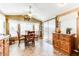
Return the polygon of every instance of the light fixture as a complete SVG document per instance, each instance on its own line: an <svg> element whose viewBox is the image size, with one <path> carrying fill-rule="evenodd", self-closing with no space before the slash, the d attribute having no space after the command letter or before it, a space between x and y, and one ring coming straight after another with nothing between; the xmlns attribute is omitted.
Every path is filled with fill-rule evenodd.
<svg viewBox="0 0 79 59"><path fill-rule="evenodd" d="M32 8L30 4L29 8L29 12L28 15L31 19L32 15L31 8Z"/></svg>
<svg viewBox="0 0 79 59"><path fill-rule="evenodd" d="M24 19L29 21L32 17L32 15L31 8L32 8L30 4L29 6L29 10L28 14L24 16Z"/></svg>

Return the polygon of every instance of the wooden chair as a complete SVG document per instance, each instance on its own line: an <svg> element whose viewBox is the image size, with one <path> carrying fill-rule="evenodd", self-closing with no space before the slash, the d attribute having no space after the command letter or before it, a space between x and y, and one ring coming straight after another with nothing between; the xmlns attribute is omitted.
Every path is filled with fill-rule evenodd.
<svg viewBox="0 0 79 59"><path fill-rule="evenodd" d="M18 38L18 42L19 40L18 46L20 46L21 41L25 39L25 37L20 35L21 34L17 32Z"/></svg>
<svg viewBox="0 0 79 59"><path fill-rule="evenodd" d="M35 31L28 31L28 33L25 37L25 47L30 45L35 46Z"/></svg>
<svg viewBox="0 0 79 59"><path fill-rule="evenodd" d="M9 39L9 45L11 45L15 43L15 38L10 36L12 35L10 33L9 36L10 34Z"/></svg>

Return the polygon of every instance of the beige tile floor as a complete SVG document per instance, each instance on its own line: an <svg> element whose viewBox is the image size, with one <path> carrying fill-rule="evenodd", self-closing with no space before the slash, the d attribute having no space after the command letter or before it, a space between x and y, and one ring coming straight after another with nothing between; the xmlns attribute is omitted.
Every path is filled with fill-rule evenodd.
<svg viewBox="0 0 79 59"><path fill-rule="evenodd" d="M26 48L24 47L24 43L22 41L19 48L18 46L18 42L17 42L14 44L10 46L10 51L9 52L10 56L55 56L62 55L60 52L59 54L57 50L56 52L53 48L53 46L45 42L45 41L40 40L35 42L35 47L30 46Z"/></svg>

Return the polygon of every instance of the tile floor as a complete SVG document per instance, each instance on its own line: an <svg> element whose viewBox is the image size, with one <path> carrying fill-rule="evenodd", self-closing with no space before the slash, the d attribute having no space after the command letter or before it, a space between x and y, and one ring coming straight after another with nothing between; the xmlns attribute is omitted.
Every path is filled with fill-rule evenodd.
<svg viewBox="0 0 79 59"><path fill-rule="evenodd" d="M60 53L59 52L54 50L53 47L53 46L46 42L41 40L39 40L35 42L35 47L30 46L26 48L24 47L24 43L22 41L19 48L18 46L18 42L17 42L14 44L10 46L10 52L9 50L10 54L9 52L10 56L53 56L64 55Z"/></svg>

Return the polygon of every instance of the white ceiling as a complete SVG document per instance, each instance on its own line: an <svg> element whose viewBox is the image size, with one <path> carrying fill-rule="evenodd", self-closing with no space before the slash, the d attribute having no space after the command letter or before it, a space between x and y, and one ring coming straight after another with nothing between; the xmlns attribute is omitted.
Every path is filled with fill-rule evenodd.
<svg viewBox="0 0 79 59"><path fill-rule="evenodd" d="M0 11L4 13L6 15L26 15L28 13L29 9L29 5L33 6L32 7L32 15L38 19L42 21L44 21L54 17L58 14L62 13L63 11L75 8L79 7L79 4L71 3L73 4L65 4L65 5L61 7L56 3L3 3L5 4L0 3Z"/></svg>

